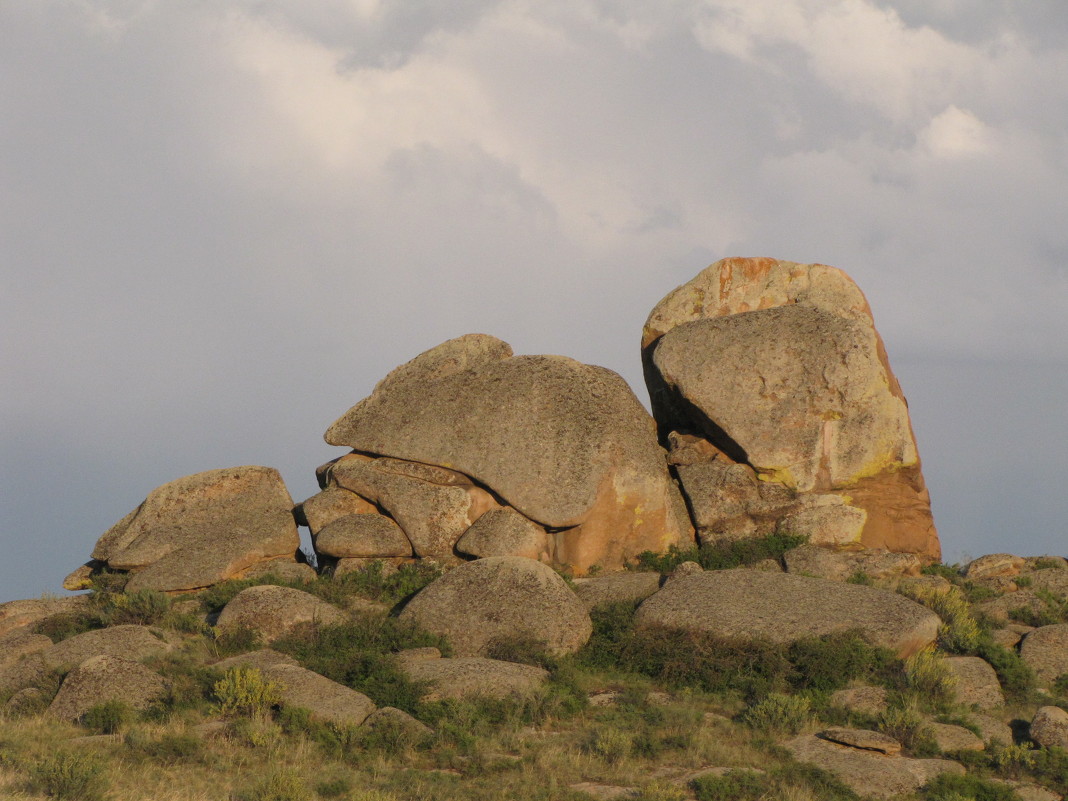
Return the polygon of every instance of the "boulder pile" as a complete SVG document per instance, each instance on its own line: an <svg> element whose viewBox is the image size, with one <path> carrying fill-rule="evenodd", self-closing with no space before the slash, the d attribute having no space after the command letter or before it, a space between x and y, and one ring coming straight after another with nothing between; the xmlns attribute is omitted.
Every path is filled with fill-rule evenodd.
<svg viewBox="0 0 1068 801"><path fill-rule="evenodd" d="M268 571L311 574L299 550L298 524L310 529L316 566L342 574L381 559L393 565L424 559L446 566L477 558L515 556L534 559L576 576L621 570L644 552L779 533L804 535L814 547L900 555L892 570L913 572L941 555L906 404L862 292L843 272L824 265L736 258L715 263L657 303L644 327L641 350L652 403L651 416L617 373L560 356L515 356L507 342L474 333L443 342L397 368L327 429L325 440L351 450L315 471L322 491L295 506L275 469L242 466L187 476L153 490L142 504L103 534L86 564L67 577L66 589L83 589L100 570L130 572L130 587L181 593Z"/></svg>

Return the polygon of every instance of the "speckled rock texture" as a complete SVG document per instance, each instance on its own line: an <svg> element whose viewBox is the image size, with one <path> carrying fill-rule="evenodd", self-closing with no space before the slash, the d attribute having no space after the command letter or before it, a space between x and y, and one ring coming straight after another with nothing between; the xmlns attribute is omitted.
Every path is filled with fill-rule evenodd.
<svg viewBox="0 0 1068 801"><path fill-rule="evenodd" d="M970 751L985 750L984 741L968 729L962 726L933 722L927 724L927 728L939 750L944 753L951 753L957 751Z"/></svg>
<svg viewBox="0 0 1068 801"><path fill-rule="evenodd" d="M983 711L1004 707L1005 699L996 673L991 665L979 657L963 656L955 656L945 658L944 664L955 680L955 692L958 703Z"/></svg>
<svg viewBox="0 0 1068 801"><path fill-rule="evenodd" d="M404 673L414 682L427 682L431 689L423 698L428 701L474 697L500 698L528 693L540 687L547 679L549 675L547 671L534 666L478 657L422 659L400 659L399 663Z"/></svg>
<svg viewBox="0 0 1068 801"><path fill-rule="evenodd" d="M787 572L840 581L844 581L859 573L874 578L887 578L901 576L918 576L922 567L920 559L914 554L896 553L880 549L866 549L858 551L835 551L814 545L804 545L786 552L783 557Z"/></svg>
<svg viewBox="0 0 1068 801"><path fill-rule="evenodd" d="M552 549L549 536L543 527L511 508L487 510L456 542L456 550L461 553L476 557L505 556L517 556L534 559L548 563L552 561Z"/></svg>
<svg viewBox="0 0 1068 801"><path fill-rule="evenodd" d="M365 695L303 667L285 664L274 664L261 669L265 677L278 683L282 689L282 701L284 705L307 709L314 719L346 725L361 725L376 708L374 702Z"/></svg>
<svg viewBox="0 0 1068 801"><path fill-rule="evenodd" d="M1049 686L1060 676L1068 673L1068 624L1057 624L1037 628L1024 637L1020 646L1020 656L1035 672L1038 681L1041 686Z"/></svg>
<svg viewBox="0 0 1068 801"><path fill-rule="evenodd" d="M200 589L236 576L259 562L293 556L300 544L293 512L293 502L277 470L267 467L249 466L214 470L183 477L153 490L142 504L119 521L98 540L91 557L113 569L133 572L126 590L152 589L168 592Z"/></svg>
<svg viewBox="0 0 1068 801"><path fill-rule="evenodd" d="M895 755L901 752L902 748L901 743L888 735L872 730L835 727L817 732L816 736L828 741L858 749L877 752L889 755Z"/></svg>
<svg viewBox="0 0 1068 801"><path fill-rule="evenodd" d="M836 494L866 515L856 543L936 559L940 551L905 399L892 372L864 295L849 277L833 267L757 258L732 258L717 262L660 301L649 316L642 337L643 358L654 411L663 439L672 431L698 432L733 461L753 468L762 480L774 482L796 493ZM837 511L835 540L847 539L858 521ZM691 500L697 489L681 476Z"/></svg>
<svg viewBox="0 0 1068 801"><path fill-rule="evenodd" d="M297 589L272 585L249 587L237 594L223 609L218 618L217 625L220 629L244 628L256 632L264 642L270 642L287 633L297 626L304 624L322 625L342 622L346 618L342 610L315 596Z"/></svg>
<svg viewBox="0 0 1068 801"><path fill-rule="evenodd" d="M486 656L495 641L518 637L530 638L543 643L549 652L558 655L576 652L588 639L592 631L590 618L583 603L552 568L537 561L520 557L491 557L470 562L451 570L418 593L399 614L402 619L411 619L427 631L447 637L456 656Z"/></svg>
<svg viewBox="0 0 1068 801"><path fill-rule="evenodd" d="M172 645L164 639L163 631L148 626L132 625L118 625L102 629L88 631L68 638L41 652L42 657L48 665L57 668L75 666L93 656L104 655L137 660L171 651Z"/></svg>
<svg viewBox="0 0 1068 801"><path fill-rule="evenodd" d="M661 590L643 602L636 613L636 624L706 632L728 638L760 638L779 643L856 629L871 643L891 649L901 657L909 656L936 640L940 619L924 607L892 592L876 588L790 574L738 569L705 572L670 578Z"/></svg>
<svg viewBox="0 0 1068 801"><path fill-rule="evenodd" d="M25 626L42 621L55 615L75 613L87 607L90 600L85 595L63 598L51 598L16 600L0 604L0 636Z"/></svg>
<svg viewBox="0 0 1068 801"><path fill-rule="evenodd" d="M335 519L321 529L313 538L316 554L336 558L381 558L408 557L413 555L412 543L398 524L391 518L378 514L352 514Z"/></svg>
<svg viewBox="0 0 1068 801"><path fill-rule="evenodd" d="M654 572L626 572L607 575L575 579L573 583L573 590L587 608L591 609L600 604L621 601L641 601L659 590L661 583L661 575Z"/></svg>
<svg viewBox="0 0 1068 801"><path fill-rule="evenodd" d="M582 575L594 564L613 571L644 550L663 551L672 545L688 543L692 535L685 507L667 469L664 452L657 442L654 423L625 382L616 373L560 356L512 356L507 344L484 335L469 335L441 344L388 374L371 395L344 414L326 433L327 442L361 451L454 470L474 479L531 520L554 529L553 554L555 563ZM399 521L420 552L412 532L398 517Z"/></svg>
<svg viewBox="0 0 1068 801"><path fill-rule="evenodd" d="M838 744L812 735L803 735L787 741L784 745L798 761L814 765L835 775L854 791L863 797L884 798L915 793L928 782L943 773L964 774L966 769L958 763L940 759L915 759L898 756L891 756Z"/></svg>
<svg viewBox="0 0 1068 801"><path fill-rule="evenodd" d="M1059 707L1051 706L1045 706L1038 709L1032 719L1029 729L1030 737L1041 746L1049 748L1054 747L1068 749L1068 713Z"/></svg>
<svg viewBox="0 0 1068 801"><path fill-rule="evenodd" d="M62 720L73 721L78 719L94 706L112 700L121 700L135 709L144 709L166 692L166 682L160 675L134 660L114 655L98 655L83 661L66 676L56 696L48 708L48 714Z"/></svg>

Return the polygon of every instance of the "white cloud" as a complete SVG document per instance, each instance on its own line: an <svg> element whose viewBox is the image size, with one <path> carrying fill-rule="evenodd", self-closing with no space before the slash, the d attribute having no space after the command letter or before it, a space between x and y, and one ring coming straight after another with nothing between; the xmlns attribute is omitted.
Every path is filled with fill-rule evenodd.
<svg viewBox="0 0 1068 801"><path fill-rule="evenodd" d="M935 157L954 159L979 156L989 154L993 146L991 132L984 123L969 111L951 105L933 119L919 134L919 143Z"/></svg>

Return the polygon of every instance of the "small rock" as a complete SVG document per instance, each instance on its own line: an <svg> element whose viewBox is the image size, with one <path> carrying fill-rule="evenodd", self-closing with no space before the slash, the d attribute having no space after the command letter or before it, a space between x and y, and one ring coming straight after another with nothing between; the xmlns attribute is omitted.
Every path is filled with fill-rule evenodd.
<svg viewBox="0 0 1068 801"><path fill-rule="evenodd" d="M988 710L998 708L1004 705L1005 699L997 675L992 666L979 657L957 656L944 659L944 664L955 678L957 700L962 704L982 710Z"/></svg>
<svg viewBox="0 0 1068 801"><path fill-rule="evenodd" d="M392 727L403 731L415 740L431 736L434 733L432 729L404 711L393 707L382 707L371 713L364 722L364 726L371 729Z"/></svg>
<svg viewBox="0 0 1068 801"><path fill-rule="evenodd" d="M811 735L803 735L783 743L798 761L814 765L832 773L861 796L884 798L914 793L941 773L963 775L966 769L957 762L939 759L914 759L897 756L891 757L875 752L861 750L833 743Z"/></svg>
<svg viewBox="0 0 1068 801"><path fill-rule="evenodd" d="M933 722L928 724L928 728L939 750L946 753L969 750L981 751L985 749L985 743L971 731L961 726Z"/></svg>
<svg viewBox="0 0 1068 801"><path fill-rule="evenodd" d="M592 782L581 782L569 785L570 790L583 793L602 801L614 801L615 799L638 798L640 794L637 788L603 784Z"/></svg>
<svg viewBox="0 0 1068 801"><path fill-rule="evenodd" d="M383 515L366 513L349 515L335 519L320 530L314 538L315 549L318 554L338 558L373 558L410 557L413 553L412 544L399 525L392 519Z"/></svg>
<svg viewBox="0 0 1068 801"><path fill-rule="evenodd" d="M972 579L1005 576L1017 576L1026 565L1026 560L1020 557L1005 553L981 556L969 563L962 571L965 578Z"/></svg>
<svg viewBox="0 0 1068 801"><path fill-rule="evenodd" d="M290 559L277 559L272 561L262 562L247 569L240 574L240 578L245 579L261 578L265 576L274 576L285 581L311 581L317 578L317 573L310 565Z"/></svg>
<svg viewBox="0 0 1068 801"><path fill-rule="evenodd" d="M613 706L617 704L624 695L617 691L602 692L595 693L588 696L588 702L589 706L597 708Z"/></svg>
<svg viewBox="0 0 1068 801"><path fill-rule="evenodd" d="M1051 706L1045 706L1038 709L1033 718L1030 725L1030 738L1043 747L1057 747L1068 749L1068 713L1059 707Z"/></svg>
<svg viewBox="0 0 1068 801"><path fill-rule="evenodd" d="M378 514L379 510L374 504L353 492L338 486L328 486L319 493L306 500L297 507L298 522L308 526L314 538L324 528L335 520L349 515L370 514ZM323 471L328 473L332 463Z"/></svg>
<svg viewBox="0 0 1068 801"><path fill-rule="evenodd" d="M494 556L518 556L551 563L550 539L544 528L510 507L489 510L478 518L456 543L456 551L480 558Z"/></svg>
<svg viewBox="0 0 1068 801"><path fill-rule="evenodd" d="M314 672L298 666L283 664L276 664L262 670L265 677L278 683L282 689L282 700L284 705L308 709L314 718L328 722L350 725L361 725L376 708L374 702L365 695Z"/></svg>
<svg viewBox="0 0 1068 801"><path fill-rule="evenodd" d="M66 639L41 652L41 656L50 667L59 668L81 664L90 657L101 655L120 657L130 660L138 660L170 651L172 646L162 638L162 634L154 627L134 625L121 625L85 632Z"/></svg>
<svg viewBox="0 0 1068 801"><path fill-rule="evenodd" d="M779 643L790 643L800 639L857 629L870 643L891 649L900 657L906 657L935 641L940 621L934 613L914 602L886 590L789 574L736 569L712 571L671 578L661 590L642 602L635 617L638 628L658 626L736 638L760 638Z"/></svg>
<svg viewBox="0 0 1068 801"><path fill-rule="evenodd" d="M261 649L254 651L248 652L224 659L215 663L211 666L218 671L224 671L234 668L254 668L262 670L279 665L299 665L297 661L288 655L269 649Z"/></svg>
<svg viewBox="0 0 1068 801"><path fill-rule="evenodd" d="M638 601L643 600L659 590L661 579L660 574L653 572L625 572L602 576L574 579L573 590L589 611L600 604L621 601Z"/></svg>
<svg viewBox="0 0 1068 801"><path fill-rule="evenodd" d="M858 749L892 755L900 753L902 746L897 740L880 732L868 730L835 727L823 730L815 734L819 738Z"/></svg>
<svg viewBox="0 0 1068 801"><path fill-rule="evenodd" d="M991 640L996 644L1007 649L1015 649L1023 637L1021 633L1010 628L1005 627L996 629L990 632Z"/></svg>
<svg viewBox="0 0 1068 801"><path fill-rule="evenodd" d="M89 603L89 596L75 596L63 598L47 598L10 601L0 604L0 636L21 627L40 622L56 615L77 613L86 609Z"/></svg>
<svg viewBox="0 0 1068 801"><path fill-rule="evenodd" d="M969 718L979 729L984 743L998 742L1004 745L1010 745L1014 741L1012 728L1002 720L992 716L977 713L973 713Z"/></svg>

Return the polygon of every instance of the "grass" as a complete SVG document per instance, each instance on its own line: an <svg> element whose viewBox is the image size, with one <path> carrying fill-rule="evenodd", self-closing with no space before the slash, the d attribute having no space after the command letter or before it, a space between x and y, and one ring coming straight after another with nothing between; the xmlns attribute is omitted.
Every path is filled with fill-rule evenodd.
<svg viewBox="0 0 1068 801"><path fill-rule="evenodd" d="M788 534L772 534L764 537L708 543L697 547L687 548L671 547L667 553L659 554L647 551L638 556L636 569L670 574L682 562L696 562L706 570L717 570L748 566L767 559L780 559L785 552L806 543L808 537Z"/></svg>
<svg viewBox="0 0 1068 801"><path fill-rule="evenodd" d="M283 583L271 578L221 584L206 593L199 615L177 614L172 600L151 594L122 594L115 586L97 590L87 612L49 623L56 638L103 625L137 621L167 628L176 648L147 662L168 680L169 693L145 712L102 703L74 726L40 717L7 715L0 730L0 797L17 799L74 798L143 801L274 801L335 798L345 801L488 801L506 797L522 801L590 801L570 786L582 781L636 788L632 797L644 801L767 799L781 801L855 801L855 795L829 775L792 761L775 741L825 724L878 728L902 741L910 756L937 756L926 725L933 715L968 726L968 711L954 705L941 668L941 653L974 653L994 665L1017 716L1027 719L1038 702L1033 675L1013 650L998 647L971 615L966 585L954 568L943 569L956 587L940 600L925 599L946 621L938 650L903 663L851 633L781 645L634 627L634 603L607 604L593 610L594 634L587 646L571 657L553 658L529 638L502 638L491 646L493 657L545 667L551 680L540 690L518 698L426 702L424 691L398 671L392 655L404 648L434 646L448 654L448 643L383 614L360 613L345 625L297 630L275 645L307 667L366 693L380 705L399 706L433 730L424 735L395 721L372 729L316 722L305 709L280 708L261 674L217 671L207 665L224 655L258 648L256 639L241 632L221 638L201 618L253 583ZM1068 753L1019 742L958 757L968 767L967 784L931 784L921 795L927 801L1009 798L991 778L1016 778L1056 789L1068 786ZM395 608L434 571L403 569L389 576L374 568L340 577L288 583L343 607L358 597ZM756 562L796 543L780 538L700 549L695 559L712 568ZM888 688L889 709L879 718L828 708L830 692L854 684L877 684ZM72 749L64 743L71 738L97 732L121 736ZM707 775L687 785L689 774L711 765L734 769L722 776ZM667 569L696 555L680 551L649 567ZM590 705L586 696L611 692L616 700L609 706ZM61 676L45 679L44 696L51 697ZM221 729L201 729L218 718L226 715Z"/></svg>

